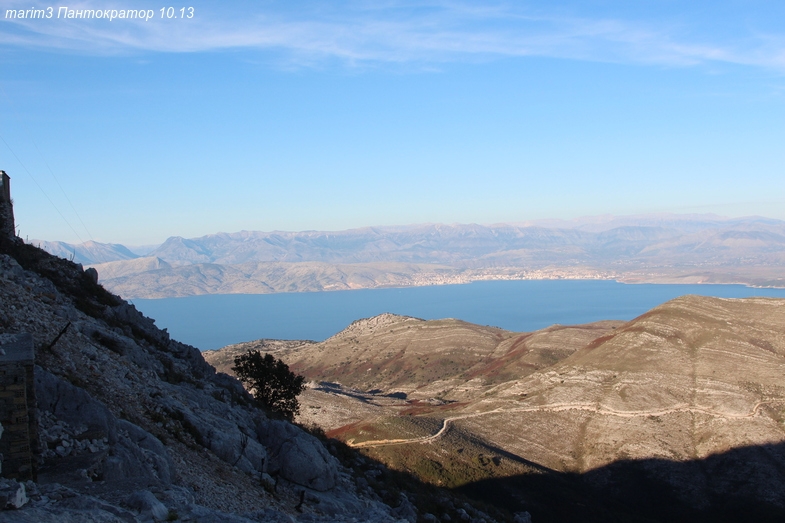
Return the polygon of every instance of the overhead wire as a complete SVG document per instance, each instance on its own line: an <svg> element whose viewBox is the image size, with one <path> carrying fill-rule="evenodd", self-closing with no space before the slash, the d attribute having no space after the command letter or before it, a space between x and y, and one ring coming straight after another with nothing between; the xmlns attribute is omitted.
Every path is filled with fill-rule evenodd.
<svg viewBox="0 0 785 523"><path fill-rule="evenodd" d="M2 84L0 84L0 89L14 112L17 119L24 128L27 133L30 140L39 156L57 185L91 241L96 243L89 229L73 204L68 195L32 136L30 130L19 115L14 106L9 95L5 90ZM0 138L12 154L34 182L57 212L79 240L80 244L84 244L85 242L42 187L13 150L5 139L0 134ZM101 259L102 263L107 261L100 251L90 253Z"/></svg>
<svg viewBox="0 0 785 523"><path fill-rule="evenodd" d="M65 191L46 160L45 156L41 152L31 135L30 139L36 150L40 156L42 161L49 171L52 177L60 189L69 205L87 233L91 241L94 241L92 235Z"/></svg>
<svg viewBox="0 0 785 523"><path fill-rule="evenodd" d="M76 236L81 243L85 243L67 219L55 204L43 188L10 146L0 133L0 141L2 141L20 165L36 185L49 202Z"/></svg>

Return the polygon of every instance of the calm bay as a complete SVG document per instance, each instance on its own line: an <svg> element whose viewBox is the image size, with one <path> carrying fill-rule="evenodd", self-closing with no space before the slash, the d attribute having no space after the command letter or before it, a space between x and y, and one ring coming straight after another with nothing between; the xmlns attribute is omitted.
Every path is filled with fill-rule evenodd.
<svg viewBox="0 0 785 523"><path fill-rule="evenodd" d="M629 284L595 280L525 280L521 281L484 281L469 284L304 293L208 295L177 298L132 300L136 307L146 315L155 319L157 326L168 329L173 338L205 350L216 349L229 344L264 338L322 340L338 332L355 320L387 312L426 319L455 318L478 324L495 326L514 331L532 331L555 324L569 325L609 319L629 320L666 301L687 294L732 298L756 296L785 298L785 289L752 288L741 285Z"/></svg>

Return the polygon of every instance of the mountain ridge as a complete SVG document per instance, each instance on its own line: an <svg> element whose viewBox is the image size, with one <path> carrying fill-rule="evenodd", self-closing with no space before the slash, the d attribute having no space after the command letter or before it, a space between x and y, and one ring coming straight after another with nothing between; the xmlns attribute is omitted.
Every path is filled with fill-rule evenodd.
<svg viewBox="0 0 785 523"><path fill-rule="evenodd" d="M336 240L333 233L290 233L288 237L266 236L257 242L253 233L242 233L242 241L225 243L228 235L216 236L215 241L224 242L218 252L201 244L186 250L185 254L174 255L169 247L193 244L178 240L156 253L170 266L162 270L142 270L132 261L114 263L102 281L110 288L127 297L151 298L223 293L295 292L459 283L491 279L612 279L625 282L674 283L738 283L755 286L783 286L782 272L785 267L785 225L769 220L764 222L735 220L733 228L721 227L724 222L715 222L716 227L695 232L681 232L673 228L620 226L597 233L536 227L491 229L480 226L430 226L425 230L404 229L394 237L378 235L378 229L363 229L364 240L350 235ZM250 261L234 264L228 262L258 258L263 250L266 256L280 261ZM115 277L116 265L125 266L122 277ZM100 275L106 273L103 265L94 265ZM195 275L206 271L212 275L203 277ZM213 262L198 262L210 258Z"/></svg>
<svg viewBox="0 0 785 523"><path fill-rule="evenodd" d="M641 215L596 217L566 221L543 220L514 224L425 224L405 226L367 227L338 231L246 231L211 234L196 238L171 237L143 257L120 245L91 243L77 246L56 242L37 242L58 254L97 269L103 285L128 298L162 298L204 294L294 292L461 283L487 279L610 279L633 282L688 282L739 283L756 286L785 286L782 273L785 268L785 222L761 217L724 218L713 215Z"/></svg>

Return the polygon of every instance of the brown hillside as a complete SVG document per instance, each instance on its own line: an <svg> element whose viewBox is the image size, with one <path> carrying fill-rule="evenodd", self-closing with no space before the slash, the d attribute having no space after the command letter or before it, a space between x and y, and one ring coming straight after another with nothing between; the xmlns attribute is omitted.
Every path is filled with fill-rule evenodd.
<svg viewBox="0 0 785 523"><path fill-rule="evenodd" d="M465 408L463 415L474 415L454 422L466 430L505 444L505 448L549 467L562 470L586 471L620 459L663 458L677 460L700 458L736 447L785 441L785 333L785 300L759 298L738 300L685 296L656 308L616 330L613 336L596 341L550 368L520 380L508 382L487 393L482 403L477 402Z"/></svg>
<svg viewBox="0 0 785 523"><path fill-rule="evenodd" d="M251 350L273 353L288 363L292 369L311 380L332 382L363 391L375 390L386 393L405 392L409 397L422 399L437 397L453 400L474 396L477 389L521 378L564 359L597 337L610 333L623 322L605 322L573 327L555 326L532 333L515 333L498 328L476 325L454 319L432 320L428 321L390 314L383 314L375 317L356 321L344 330L321 343L261 340L227 347L218 351L204 352L205 358L221 371L228 372L235 355Z"/></svg>
<svg viewBox="0 0 785 523"><path fill-rule="evenodd" d="M782 514L785 504L785 300L760 298L728 299L685 296L662 305L629 322L609 322L573 327L556 326L532 333L514 333L453 320L426 321L390 315L361 320L323 343L284 347L276 354L312 379L339 382L343 385L321 383L304 393L301 421L319 424L331 434L373 456L437 484L458 486L486 479L501 488L534 488L545 477L582 478L589 491L616 499L635 513L637 503L628 503L632 493L644 500L649 514L659 513L662 502L678 508L669 516L691 514L714 521L714 514L740 514L753 508L765 515ZM585 500L573 504L577 514Z"/></svg>

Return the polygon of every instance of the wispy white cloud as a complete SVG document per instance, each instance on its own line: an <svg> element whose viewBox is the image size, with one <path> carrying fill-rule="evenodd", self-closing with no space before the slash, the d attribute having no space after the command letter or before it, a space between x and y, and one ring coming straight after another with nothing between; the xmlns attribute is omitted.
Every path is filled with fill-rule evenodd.
<svg viewBox="0 0 785 523"><path fill-rule="evenodd" d="M379 63L405 63L426 64L500 57L539 56L596 61L684 66L711 63L740 64L785 71L785 35L779 34L741 33L733 39L714 37L705 30L700 38L684 27L663 22L633 20L620 17L579 15L562 9L558 11L507 4L488 5L465 2L407 2L323 4L310 3L296 10L275 10L260 3L197 7L192 20L161 20L158 5L150 5L157 17L149 21L119 20L5 19L6 9L29 9L32 4L11 0L0 3L0 45L27 48L70 50L85 53L111 54L146 51L179 53L236 49L255 49L281 52L294 63L314 63L336 59L352 64ZM69 4L70 9L122 9L116 4L97 1L83 1Z"/></svg>

